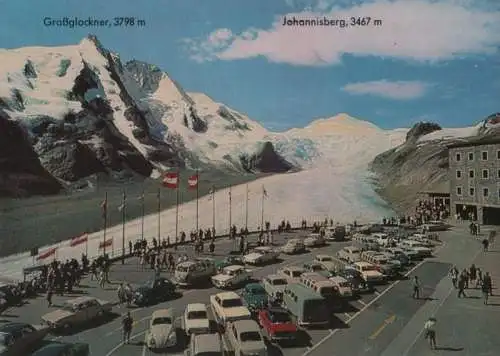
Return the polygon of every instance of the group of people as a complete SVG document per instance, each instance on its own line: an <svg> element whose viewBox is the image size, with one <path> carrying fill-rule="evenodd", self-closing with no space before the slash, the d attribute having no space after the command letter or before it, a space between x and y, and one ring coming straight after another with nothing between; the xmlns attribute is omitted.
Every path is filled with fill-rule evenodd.
<svg viewBox="0 0 500 356"><path fill-rule="evenodd" d="M47 268L46 287L46 297L49 307L52 306L52 298L55 291L62 296L66 292L71 293L74 286L78 286L84 272L84 260L86 266L87 264L86 256L82 256L82 265L76 259L66 260L64 263L56 260L51 263Z"/></svg>
<svg viewBox="0 0 500 356"><path fill-rule="evenodd" d="M492 280L489 272L484 273L480 268L475 266L473 263L468 269L464 268L460 273L458 269L455 265L450 271L450 277L452 281L453 285L458 291L458 298L468 298L464 291L467 289L481 289L483 296L484 304L487 305L489 296L493 296L492 289Z"/></svg>

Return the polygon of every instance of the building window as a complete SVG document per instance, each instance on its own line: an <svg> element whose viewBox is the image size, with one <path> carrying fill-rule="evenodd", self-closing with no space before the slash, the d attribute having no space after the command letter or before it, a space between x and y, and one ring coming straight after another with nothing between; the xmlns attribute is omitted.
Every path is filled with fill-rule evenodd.
<svg viewBox="0 0 500 356"><path fill-rule="evenodd" d="M497 153L497 159L499 159L500 161L500 150L498 150Z"/></svg>
<svg viewBox="0 0 500 356"><path fill-rule="evenodd" d="M482 151L481 156L481 157L483 161L487 161L488 159L488 152L486 151Z"/></svg>
<svg viewBox="0 0 500 356"><path fill-rule="evenodd" d="M457 162L461 161L461 153L456 153L456 160Z"/></svg>
<svg viewBox="0 0 500 356"><path fill-rule="evenodd" d="M488 179L489 177L489 170L487 169L483 169L482 172L482 178L484 179Z"/></svg>
<svg viewBox="0 0 500 356"><path fill-rule="evenodd" d="M474 154L473 152L469 152L468 155L468 159L469 161L473 161L474 159Z"/></svg>
<svg viewBox="0 0 500 356"><path fill-rule="evenodd" d="M488 197L489 195L489 189L487 188L483 188L483 197Z"/></svg>
<svg viewBox="0 0 500 356"><path fill-rule="evenodd" d="M475 176L475 171L472 169L470 169L469 172L469 178L474 178Z"/></svg>
<svg viewBox="0 0 500 356"><path fill-rule="evenodd" d="M462 178L462 172L461 170L457 170L456 173L456 178L458 179Z"/></svg>
<svg viewBox="0 0 500 356"><path fill-rule="evenodd" d="M500 169L498 169L497 176L498 179L500 179Z"/></svg>
<svg viewBox="0 0 500 356"><path fill-rule="evenodd" d="M469 188L469 196L473 197L475 194L475 188Z"/></svg>
<svg viewBox="0 0 500 356"><path fill-rule="evenodd" d="M457 188L456 186L456 194L459 196L463 195L462 194L462 187L458 186Z"/></svg>

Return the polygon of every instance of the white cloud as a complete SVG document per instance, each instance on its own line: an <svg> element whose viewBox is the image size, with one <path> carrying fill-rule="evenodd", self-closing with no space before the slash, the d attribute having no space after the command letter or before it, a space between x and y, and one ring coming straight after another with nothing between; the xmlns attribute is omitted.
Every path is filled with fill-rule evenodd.
<svg viewBox="0 0 500 356"><path fill-rule="evenodd" d="M354 95L370 95L399 100L405 100L414 99L423 96L426 92L430 84L418 81L394 81L380 80L378 81L352 83L348 84L342 88L342 90Z"/></svg>
<svg viewBox="0 0 500 356"><path fill-rule="evenodd" d="M240 34L233 34L229 29L220 29L213 32L207 37L189 46L192 54L205 59L235 60L262 56L273 62L279 62L297 65L326 65L340 63L343 54L359 56L377 56L422 61L435 61L446 60L469 54L490 54L495 52L500 44L500 12L477 7L468 7L472 0L397 0L391 1L383 0L354 5L349 8L338 6L339 1L332 1L333 9L321 11L318 8L325 8L328 0L314 1L313 10L287 14L286 18L309 19L325 18L349 21L351 17L363 17L370 16L372 25L375 19L383 20L382 26L351 26L342 28L338 26L283 26L283 17L278 18L266 29L249 29ZM294 0L289 2L302 5L306 1ZM221 38L218 42L213 39Z"/></svg>

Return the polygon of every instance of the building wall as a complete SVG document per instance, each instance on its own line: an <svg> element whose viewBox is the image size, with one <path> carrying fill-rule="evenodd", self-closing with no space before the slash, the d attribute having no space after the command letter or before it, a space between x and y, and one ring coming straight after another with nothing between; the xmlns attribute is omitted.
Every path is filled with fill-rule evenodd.
<svg viewBox="0 0 500 356"><path fill-rule="evenodd" d="M456 214L456 204L473 205L478 206L478 221L482 221L482 207L487 206L496 207L500 207L500 144L491 144L466 147L449 148L449 167L451 208L452 214ZM488 172L487 179L483 175L483 169ZM489 191L486 197L483 191L486 187ZM483 152L487 152L487 159L484 159ZM458 191L457 187L461 187L461 195ZM460 160L457 160L457 155L460 155ZM457 172L461 172L459 178ZM470 175L472 170L473 177Z"/></svg>

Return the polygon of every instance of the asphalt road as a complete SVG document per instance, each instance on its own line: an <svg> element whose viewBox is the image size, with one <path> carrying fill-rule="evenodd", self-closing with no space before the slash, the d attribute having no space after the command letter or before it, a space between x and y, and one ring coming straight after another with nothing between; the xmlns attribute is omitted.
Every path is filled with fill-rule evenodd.
<svg viewBox="0 0 500 356"><path fill-rule="evenodd" d="M440 257L426 261L416 266L409 276L418 275L423 283L423 298L419 300L410 299L411 283L404 280L378 287L375 293L363 295L360 300L351 302L349 308L335 315L337 322L329 330L308 330L309 341L297 347L283 349L270 345L269 350L270 355L302 356L341 355L381 355L384 351L420 310L435 302L432 298L439 284L443 282L451 265L448 261L440 262ZM181 298L146 308L127 308L118 306L114 308L115 316L102 323L68 336L56 337L60 341L85 342L90 344L93 355L104 356L121 355L125 356L150 355L149 351L143 345L144 335L148 327L149 318L154 310L167 307L174 308L179 317L187 304L197 302L208 303L210 295L219 292L214 287L205 289L185 290ZM339 243L335 242L320 249L313 249L304 255L285 256L281 263L252 269L256 280L272 273L284 265L299 265L310 260L318 253L334 253L350 243L346 242ZM41 315L49 311L44 298L40 297L21 307L9 311L0 317L1 321L23 321L35 324L39 323ZM142 271L136 259L128 259L125 265L118 264L113 266L110 277L116 283L123 281L137 284L153 277L151 270ZM99 288L96 282L86 279L80 289L74 296L87 294L108 300L116 300L117 283L104 289ZM131 345L123 345L121 331L121 315L129 309L135 321ZM229 253L233 248L233 241L219 240L216 245L215 258L221 258ZM286 238L299 237L304 231L274 237L276 244L282 244ZM192 246L182 247L178 252L192 254ZM59 304L69 298L55 296L55 303ZM172 350L168 355L184 353L181 346L178 350ZM418 331L413 332L411 340L406 342L410 345ZM427 354L415 351L414 356ZM447 250L448 244L444 244L443 250ZM465 245L464 250L470 251L469 247ZM456 251L451 251L449 255L454 255Z"/></svg>

